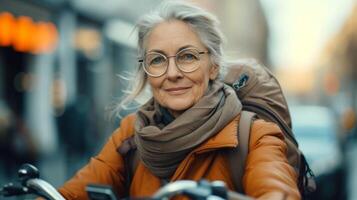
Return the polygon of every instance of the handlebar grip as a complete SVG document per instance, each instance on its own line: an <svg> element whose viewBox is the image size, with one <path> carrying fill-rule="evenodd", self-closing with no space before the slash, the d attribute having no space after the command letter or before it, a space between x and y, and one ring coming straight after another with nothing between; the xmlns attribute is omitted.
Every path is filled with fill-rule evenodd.
<svg viewBox="0 0 357 200"><path fill-rule="evenodd" d="M33 179L31 179L26 182L27 186L36 192L36 194L51 200L65 200L65 198L51 185L45 181L37 178Z"/></svg>

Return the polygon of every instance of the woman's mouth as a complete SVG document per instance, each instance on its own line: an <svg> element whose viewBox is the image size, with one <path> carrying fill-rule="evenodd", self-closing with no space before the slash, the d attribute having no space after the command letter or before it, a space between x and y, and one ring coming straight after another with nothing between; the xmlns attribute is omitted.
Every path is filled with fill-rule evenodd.
<svg viewBox="0 0 357 200"><path fill-rule="evenodd" d="M171 87L173 88L168 88L164 90L171 95L178 95L186 93L191 87Z"/></svg>

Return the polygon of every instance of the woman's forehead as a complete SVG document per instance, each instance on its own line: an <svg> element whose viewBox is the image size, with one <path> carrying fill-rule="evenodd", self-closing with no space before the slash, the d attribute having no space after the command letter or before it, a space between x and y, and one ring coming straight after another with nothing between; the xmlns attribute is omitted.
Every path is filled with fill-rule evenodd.
<svg viewBox="0 0 357 200"><path fill-rule="evenodd" d="M198 35L190 26L185 23L181 21L176 20L174 21L166 21L159 24L154 28L148 36L146 40L146 48L147 52L151 51L156 50L162 51L166 53L171 53L176 52L186 46L190 46L202 49L204 46L201 41Z"/></svg>

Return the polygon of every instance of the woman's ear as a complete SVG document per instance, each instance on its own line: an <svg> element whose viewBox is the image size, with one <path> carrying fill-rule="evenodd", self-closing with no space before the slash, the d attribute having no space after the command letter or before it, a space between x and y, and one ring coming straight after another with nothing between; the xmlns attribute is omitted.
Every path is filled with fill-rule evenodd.
<svg viewBox="0 0 357 200"><path fill-rule="evenodd" d="M217 64L213 64L210 69L210 73L209 76L210 80L215 80L217 77L219 73L219 68L220 68Z"/></svg>

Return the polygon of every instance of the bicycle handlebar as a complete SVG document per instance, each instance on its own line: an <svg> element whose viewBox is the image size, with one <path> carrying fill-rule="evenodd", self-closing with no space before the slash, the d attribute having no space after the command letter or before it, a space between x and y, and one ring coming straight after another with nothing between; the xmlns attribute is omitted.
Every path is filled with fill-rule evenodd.
<svg viewBox="0 0 357 200"><path fill-rule="evenodd" d="M216 181L210 182L203 180L197 182L189 180L181 180L174 182L170 183L164 186L156 192L153 196L154 199L159 199L166 200L176 195L180 195L181 194L192 198L193 199L219 200L223 200L227 199L232 200L251 200L253 199L245 195L234 192L227 189L225 183L221 181Z"/></svg>
<svg viewBox="0 0 357 200"><path fill-rule="evenodd" d="M220 181L216 181L210 182L203 180L197 182L190 180L181 180L172 182L162 187L151 197L144 199L161 200L167 200L177 195L183 195L192 199L203 200L223 200L227 199L232 200L252 200L250 197L228 190L224 182ZM20 184L9 183L0 188L0 196L17 196L27 194L35 194L50 200L65 200L65 198L49 183L39 178L39 173L36 167L25 163L20 169L18 173ZM105 199L116 199L114 193L108 196L108 191L111 192L110 186L97 185L88 185L87 190L90 197L95 196L101 196L100 193L107 197ZM90 195L90 191L96 193L96 195ZM104 198L95 198L91 200L103 199Z"/></svg>
<svg viewBox="0 0 357 200"><path fill-rule="evenodd" d="M154 194L153 197L155 199L161 199L173 196L181 193L186 190L193 189L197 188L197 182L193 181L186 180L182 180L180 181L179 181L167 184Z"/></svg>
<svg viewBox="0 0 357 200"><path fill-rule="evenodd" d="M51 185L47 182L43 180L36 178L35 179L31 179L26 182L27 187L30 188L35 191L41 196L46 197L51 200L65 200L65 198Z"/></svg>

